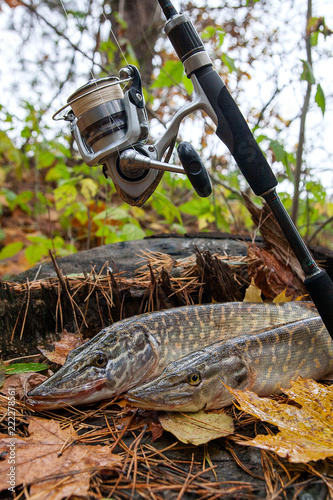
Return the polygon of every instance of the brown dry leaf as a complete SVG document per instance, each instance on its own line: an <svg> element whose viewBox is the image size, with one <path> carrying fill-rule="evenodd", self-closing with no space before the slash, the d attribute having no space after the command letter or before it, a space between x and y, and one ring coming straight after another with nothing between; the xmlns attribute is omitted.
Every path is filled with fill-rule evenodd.
<svg viewBox="0 0 333 500"><path fill-rule="evenodd" d="M153 442L163 435L163 428L161 424L162 423L154 422L152 419L149 423L149 430L151 431L152 435L152 440Z"/></svg>
<svg viewBox="0 0 333 500"><path fill-rule="evenodd" d="M82 335L80 334L69 333L65 331L62 336L61 340L53 342L55 349L52 351L39 346L38 348L46 358L53 362L58 364L63 365L69 352L75 348L83 344L84 342Z"/></svg>
<svg viewBox="0 0 333 500"><path fill-rule="evenodd" d="M261 290L256 286L253 278L252 277L251 283L247 289L244 297L243 302L247 302L256 303L263 302L261 295Z"/></svg>
<svg viewBox="0 0 333 500"><path fill-rule="evenodd" d="M26 396L28 392L48 378L48 377L39 373L31 372L16 374L11 376L6 379L6 381L1 390L1 392L7 396L10 396L9 391L15 392L15 398L19 400Z"/></svg>
<svg viewBox="0 0 333 500"><path fill-rule="evenodd" d="M164 429L174 434L177 439L184 443L198 445L206 443L212 440L232 434L234 431L233 421L231 417L223 413L219 414L215 413L206 413L203 411L193 413L181 413L167 412L159 416L160 423Z"/></svg>
<svg viewBox="0 0 333 500"><path fill-rule="evenodd" d="M292 400L299 404L301 408L288 404L281 404L268 398L261 398L252 392L236 390L229 388L230 392L235 396L242 410L257 417L263 421L269 422L277 426L280 431L277 435L258 435L250 441L242 441L238 443L273 451L292 462L299 462L306 463L310 461L324 459L333 455L333 386L327 387L312 380L299 377L288 390L283 390Z"/></svg>
<svg viewBox="0 0 333 500"><path fill-rule="evenodd" d="M72 425L65 429L60 428L59 422L37 418L32 418L28 429L30 436L26 438L17 437L9 437L5 434L0 434L0 453L7 454L0 464L0 491L7 489L9 485L7 482L10 469L10 452L15 456L15 486L22 484L30 485L30 496L38 495L38 500L57 500L74 495L79 495L83 496L88 494L91 470L113 469L121 465L121 459L117 456L110 453L108 446L92 445L69 445L78 437Z"/></svg>

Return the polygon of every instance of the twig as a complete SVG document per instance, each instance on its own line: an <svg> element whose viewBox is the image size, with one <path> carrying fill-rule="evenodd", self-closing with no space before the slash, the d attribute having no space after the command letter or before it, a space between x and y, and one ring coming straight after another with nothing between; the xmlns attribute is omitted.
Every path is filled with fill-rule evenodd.
<svg viewBox="0 0 333 500"><path fill-rule="evenodd" d="M333 216L332 216L327 219L327 220L320 224L318 228L316 230L307 241L307 244L310 245L311 243L318 234L325 226L332 222L333 222Z"/></svg>

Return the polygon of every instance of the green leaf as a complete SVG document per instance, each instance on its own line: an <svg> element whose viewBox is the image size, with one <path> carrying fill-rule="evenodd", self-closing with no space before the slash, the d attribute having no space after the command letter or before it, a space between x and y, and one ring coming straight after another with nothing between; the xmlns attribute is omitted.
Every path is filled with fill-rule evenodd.
<svg viewBox="0 0 333 500"><path fill-rule="evenodd" d="M218 48L220 48L223 44L225 35L225 31L221 28L210 25L211 26L206 26L204 30L201 33L201 37L203 40L207 40L211 39L215 36L219 37L218 38Z"/></svg>
<svg viewBox="0 0 333 500"><path fill-rule="evenodd" d="M311 46L317 46L318 43L319 31L315 31L314 33L311 33L310 38L310 42Z"/></svg>
<svg viewBox="0 0 333 500"><path fill-rule="evenodd" d="M98 191L98 187L97 183L93 180L89 178L86 178L81 180L81 190L82 194L87 201L89 201L93 199L97 193Z"/></svg>
<svg viewBox="0 0 333 500"><path fill-rule="evenodd" d="M318 84L317 87L317 89L315 97L315 101L321 110L323 115L325 114L326 102L325 96L322 88L320 84Z"/></svg>
<svg viewBox="0 0 333 500"><path fill-rule="evenodd" d="M167 222L172 223L176 218L182 226L182 218L179 210L171 200L164 194L159 191L155 191L152 200L152 205L158 214L163 216Z"/></svg>
<svg viewBox="0 0 333 500"><path fill-rule="evenodd" d="M184 69L183 65L180 61L172 60L168 60L165 64L161 70L155 81L151 86L151 88L156 88L171 87L177 84L181 83L184 73Z"/></svg>
<svg viewBox="0 0 333 500"><path fill-rule="evenodd" d="M3 248L2 249L0 252L0 260L3 259L9 258L13 256L19 252L22 248L23 247L23 243L21 242L12 242L14 243L10 243Z"/></svg>
<svg viewBox="0 0 333 500"><path fill-rule="evenodd" d="M37 166L38 168L39 169L51 166L52 164L55 160L55 155L49 151L43 151L39 153L38 158Z"/></svg>
<svg viewBox="0 0 333 500"><path fill-rule="evenodd" d="M46 177L45 177L47 181L56 181L60 179L67 179L71 177L71 175L70 171L67 166L63 163L59 162L47 172Z"/></svg>
<svg viewBox="0 0 333 500"><path fill-rule="evenodd" d="M211 213L212 207L211 202L207 198L203 198L197 199L198 198L193 198L192 200L181 205L179 208L180 211L188 214L194 216L201 217L199 216L204 216Z"/></svg>
<svg viewBox="0 0 333 500"><path fill-rule="evenodd" d="M226 54L223 54L221 60L222 58L222 61L227 67L231 73L235 71L237 71L237 69L235 65L234 59L230 57Z"/></svg>
<svg viewBox="0 0 333 500"><path fill-rule="evenodd" d="M301 75L301 80L303 80L307 81L311 84L315 84L315 79L312 68L308 61L301 59L301 61L303 65L303 71Z"/></svg>
<svg viewBox="0 0 333 500"><path fill-rule="evenodd" d="M121 239L126 241L143 239L146 235L144 231L140 227L133 223L125 223L123 227L121 233Z"/></svg>
<svg viewBox="0 0 333 500"><path fill-rule="evenodd" d="M99 213L93 217L94 222L101 220L105 220L109 219L114 220L123 220L128 218L129 216L128 211L125 210L118 207L110 207L105 210Z"/></svg>
<svg viewBox="0 0 333 500"><path fill-rule="evenodd" d="M283 162L284 158L285 158L286 152L283 145L278 141L276 140L272 140L270 143L270 147L272 150L274 154L277 161L282 162Z"/></svg>
<svg viewBox="0 0 333 500"><path fill-rule="evenodd" d="M57 210L59 210L74 202L76 200L77 194L77 190L75 186L71 184L67 183L57 187L54 191L56 206Z"/></svg>
<svg viewBox="0 0 333 500"><path fill-rule="evenodd" d="M50 367L48 365L40 363L17 363L6 366L6 373L7 375L18 374L29 372L37 372L45 370L46 370Z"/></svg>

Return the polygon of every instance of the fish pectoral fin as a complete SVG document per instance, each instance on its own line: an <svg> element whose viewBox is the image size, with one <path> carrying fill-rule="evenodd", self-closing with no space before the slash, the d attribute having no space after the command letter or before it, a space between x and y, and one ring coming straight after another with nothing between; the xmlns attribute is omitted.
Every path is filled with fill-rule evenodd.
<svg viewBox="0 0 333 500"><path fill-rule="evenodd" d="M221 368L221 373L222 375L221 380L223 384L230 387L234 389L242 389L248 387L252 385L253 375L247 362L241 351L237 346L231 345L231 349L227 348L226 353Z"/></svg>

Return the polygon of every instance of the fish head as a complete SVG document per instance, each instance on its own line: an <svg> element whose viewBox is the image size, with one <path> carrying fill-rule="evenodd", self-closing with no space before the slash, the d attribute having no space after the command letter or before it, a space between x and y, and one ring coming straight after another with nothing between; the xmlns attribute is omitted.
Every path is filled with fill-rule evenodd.
<svg viewBox="0 0 333 500"><path fill-rule="evenodd" d="M222 407L231 404L233 398L226 385L236 388L244 387L248 381L248 368L234 348L228 345L220 345L194 352L169 364L160 376L142 385L132 389L124 396L130 403L140 408L154 410L196 412L204 409L208 410Z"/></svg>
<svg viewBox="0 0 333 500"><path fill-rule="evenodd" d="M103 330L94 338L73 350L69 353L63 366L48 379L28 393L27 403L38 409L57 408L72 405L84 404L107 399L115 398L139 382L155 368L157 361L157 347L145 327L139 324L128 326L125 319L122 324L116 323L110 327Z"/></svg>

